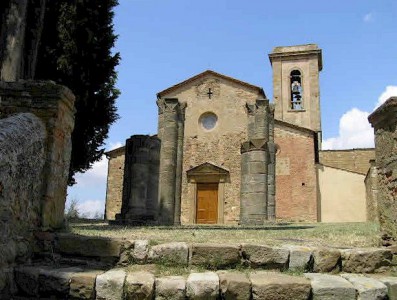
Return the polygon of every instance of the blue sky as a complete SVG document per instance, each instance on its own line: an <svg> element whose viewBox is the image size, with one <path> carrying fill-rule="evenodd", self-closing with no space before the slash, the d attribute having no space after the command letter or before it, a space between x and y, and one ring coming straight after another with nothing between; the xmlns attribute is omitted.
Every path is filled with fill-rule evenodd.
<svg viewBox="0 0 397 300"><path fill-rule="evenodd" d="M208 69L263 87L268 98L272 100L272 70L267 56L274 47L311 43L317 43L323 52L323 70L320 75L323 145L329 149L335 149L373 146L372 130L366 120L367 115L381 102L391 95L397 95L397 0L361 0L308 1L220 0L119 0L120 4L115 11L114 28L119 37L115 48L121 55L122 59L118 69L118 88L122 91L117 103L120 118L111 128L106 148L110 149L122 145L129 136L135 134L154 134L157 130L157 120L156 93ZM78 184L68 190L68 199L77 199L82 212L89 213L95 211L103 212L105 199L107 163L105 159L95 165L91 171L77 177Z"/></svg>

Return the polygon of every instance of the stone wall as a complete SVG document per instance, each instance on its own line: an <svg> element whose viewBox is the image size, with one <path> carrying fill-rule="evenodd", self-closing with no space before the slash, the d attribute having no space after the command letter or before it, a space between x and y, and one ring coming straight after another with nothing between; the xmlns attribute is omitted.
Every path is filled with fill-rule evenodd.
<svg viewBox="0 0 397 300"><path fill-rule="evenodd" d="M125 154L125 147L121 147L105 153L108 158L108 171L106 195L105 220L115 220L116 214L121 212L122 201L123 181L124 170Z"/></svg>
<svg viewBox="0 0 397 300"><path fill-rule="evenodd" d="M276 159L276 215L277 219L300 221L317 221L317 178L315 164L315 143L314 132L310 130L295 126L276 120L275 125L275 142L277 146Z"/></svg>
<svg viewBox="0 0 397 300"><path fill-rule="evenodd" d="M71 142L71 134L74 127L74 96L68 88L61 86L49 81L19 81L17 82L0 82L0 117L3 118L18 113L27 112L31 112L42 120L45 125L47 135L46 144L46 160L44 169L43 190L41 218L41 225L43 229L54 229L61 228L63 224L64 212L72 143Z"/></svg>
<svg viewBox="0 0 397 300"><path fill-rule="evenodd" d="M397 242L397 154L397 97L391 97L382 105L371 114L368 118L374 129L375 133L375 145L376 165L378 173L378 190L377 199L380 225L386 239L392 238Z"/></svg>
<svg viewBox="0 0 397 300"><path fill-rule="evenodd" d="M12 266L14 262L22 262L30 256L33 233L41 226L41 199L43 184L43 168L45 163L46 129L42 121L31 113L22 113L0 120L0 295L7 287L8 276L10 273L8 268Z"/></svg>
<svg viewBox="0 0 397 300"><path fill-rule="evenodd" d="M373 160L375 157L375 149L370 148L368 149L360 149L338 150L325 150L319 151L320 163L327 166L331 167L359 173L366 175L370 166L370 160Z"/></svg>

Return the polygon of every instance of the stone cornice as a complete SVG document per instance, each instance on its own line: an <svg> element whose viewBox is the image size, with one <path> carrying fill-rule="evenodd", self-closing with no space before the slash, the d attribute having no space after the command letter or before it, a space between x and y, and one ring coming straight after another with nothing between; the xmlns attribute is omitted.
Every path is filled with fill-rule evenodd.
<svg viewBox="0 0 397 300"><path fill-rule="evenodd" d="M273 64L273 61L279 60L283 60L284 58L293 59L303 59L309 56L316 56L318 60L318 65L320 72L323 68L322 57L322 50L317 47L317 45L311 44L309 45L296 46L286 47L276 47L273 52L268 55L271 64Z"/></svg>
<svg viewBox="0 0 397 300"><path fill-rule="evenodd" d="M241 144L241 154L252 151L266 151L267 149L267 145L268 141L265 139L252 139Z"/></svg>
<svg viewBox="0 0 397 300"><path fill-rule="evenodd" d="M372 126L372 127L377 128L385 121L392 123L396 121L397 119L397 97L390 97L388 100L379 107L372 113L369 115L368 119Z"/></svg>

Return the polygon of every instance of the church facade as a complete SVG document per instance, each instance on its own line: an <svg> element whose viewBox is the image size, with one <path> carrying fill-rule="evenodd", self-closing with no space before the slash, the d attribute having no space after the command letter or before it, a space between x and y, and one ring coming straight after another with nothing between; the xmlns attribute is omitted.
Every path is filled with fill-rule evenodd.
<svg viewBox="0 0 397 300"><path fill-rule="evenodd" d="M109 220L115 220L121 223L178 225L183 224L249 224L258 225L270 220L317 221L366 221L368 206L364 181L368 173L373 150L350 150L349 154L360 153L353 158L340 159L340 152L321 152L321 124L319 74L322 69L322 52L315 44L296 46L276 47L269 56L273 71L273 103L269 103L263 88L208 70L162 91L157 94L158 116L158 132L156 136L133 135L126 142L125 146L108 152L109 164L105 217ZM339 192L332 191L332 184L338 184ZM354 169L355 165L363 165L359 172ZM332 209L334 213L325 212L323 208ZM335 176L341 178L340 182L335 181ZM326 165L320 162L323 157Z"/></svg>

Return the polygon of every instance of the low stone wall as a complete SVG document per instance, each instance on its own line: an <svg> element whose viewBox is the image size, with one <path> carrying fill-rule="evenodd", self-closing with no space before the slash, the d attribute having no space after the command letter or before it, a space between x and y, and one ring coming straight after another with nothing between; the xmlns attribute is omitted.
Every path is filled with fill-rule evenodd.
<svg viewBox="0 0 397 300"><path fill-rule="evenodd" d="M397 299L397 277L387 277L383 272L392 267L392 251L384 248L350 249L314 248L299 246L290 246L274 247L264 245L244 244L235 245L225 244L190 244L183 242L164 243L155 245L150 240L138 240L132 241L113 238L79 236L71 234L52 234L51 238L56 250L54 257L58 255L64 257L55 264L41 263L20 265L14 269L15 279L15 295L24 299L30 297L65 299L300 299L358 299L388 299ZM168 275L155 271L153 264L161 265ZM177 272L183 271L184 275L173 276L173 270ZM107 265L111 260L115 264L111 266ZM196 269L204 269L200 273ZM43 238L49 241L49 236Z"/></svg>
<svg viewBox="0 0 397 300"><path fill-rule="evenodd" d="M30 256L33 233L40 225L41 198L43 185L43 169L45 162L46 129L42 121L34 115L29 113L22 113L0 120L0 293L8 288L9 277L13 273L11 268L15 262L23 262Z"/></svg>
<svg viewBox="0 0 397 300"><path fill-rule="evenodd" d="M36 299L40 297L47 299L84 299L137 299L141 300L154 299L162 300L167 299L179 300L194 299L237 299L241 300L270 299L284 300L295 299L341 299L345 300L368 299L396 299L397 277L372 277L353 274L334 275L324 274L306 273L299 276L294 276L280 273L263 271L256 271L248 273L235 271L218 271L194 272L184 276L156 276L152 273L147 271L132 271L120 268L106 271L96 270L86 271L78 267L50 269L46 267L21 267L16 270L16 280L18 288L19 299Z"/></svg>

